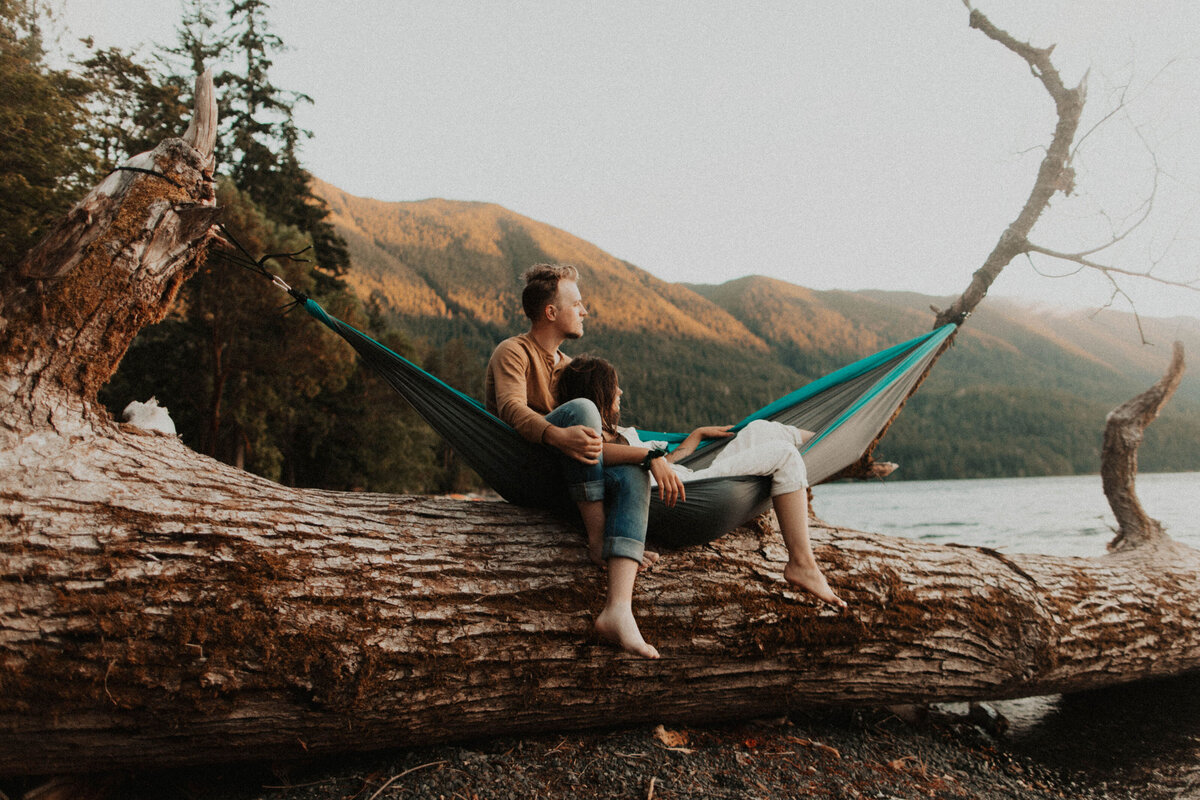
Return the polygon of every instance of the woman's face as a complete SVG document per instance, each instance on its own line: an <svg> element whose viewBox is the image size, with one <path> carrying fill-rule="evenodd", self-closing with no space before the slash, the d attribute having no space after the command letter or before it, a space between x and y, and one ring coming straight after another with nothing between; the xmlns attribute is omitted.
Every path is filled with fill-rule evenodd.
<svg viewBox="0 0 1200 800"><path fill-rule="evenodd" d="M613 404L613 409L614 413L619 413L620 409L621 397L624 391L618 386L614 397Z"/></svg>

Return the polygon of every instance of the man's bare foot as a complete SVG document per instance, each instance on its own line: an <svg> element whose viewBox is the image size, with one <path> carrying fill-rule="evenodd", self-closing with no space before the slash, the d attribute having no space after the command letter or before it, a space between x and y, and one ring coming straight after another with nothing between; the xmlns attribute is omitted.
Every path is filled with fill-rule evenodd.
<svg viewBox="0 0 1200 800"><path fill-rule="evenodd" d="M813 595L819 599L843 609L847 607L846 602L833 592L822 572L815 565L809 566L800 565L789 560L784 570L784 577L787 582Z"/></svg>
<svg viewBox="0 0 1200 800"><path fill-rule="evenodd" d="M648 571L656 565L660 558L660 553L647 550L643 552L643 559L639 567L639 572Z"/></svg>
<svg viewBox="0 0 1200 800"><path fill-rule="evenodd" d="M620 611L606 607L595 620L594 627L599 635L630 653L652 659L659 659L659 653L654 647L645 642L630 610Z"/></svg>

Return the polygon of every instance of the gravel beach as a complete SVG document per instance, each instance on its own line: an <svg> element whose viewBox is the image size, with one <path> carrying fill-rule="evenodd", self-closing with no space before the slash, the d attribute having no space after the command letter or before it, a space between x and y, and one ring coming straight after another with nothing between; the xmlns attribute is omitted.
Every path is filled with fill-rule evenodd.
<svg viewBox="0 0 1200 800"><path fill-rule="evenodd" d="M428 748L349 755L289 763L243 765L149 774L96 777L74 782L74 788L98 791L75 796L207 800L374 800L409 798L437 800L531 800L542 798L669 800L741 800L745 798L844 798L881 800L926 798L1144 800L1191 797L1190 765L1195 758L1194 731L1190 727L1141 749L1128 735L1143 736L1128 711L1162 702L1178 708L1181 698L1194 696L1195 678L1104 693L1077 705L1098 723L1078 722L1076 711L1046 713L1017 738L985 705L967 716L967 706L924 709L874 709L796 714L783 718L704 727L648 726L616 730L496 739ZM39 781L0 783L0 790L15 800ZM1122 737L1131 759L1114 760L1104 751L1107 742L1116 746ZM1185 699L1183 713L1194 711Z"/></svg>

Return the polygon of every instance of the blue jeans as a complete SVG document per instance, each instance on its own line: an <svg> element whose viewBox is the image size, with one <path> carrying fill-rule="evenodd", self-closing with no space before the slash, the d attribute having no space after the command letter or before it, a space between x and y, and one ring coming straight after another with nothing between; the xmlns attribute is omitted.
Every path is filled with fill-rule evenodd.
<svg viewBox="0 0 1200 800"><path fill-rule="evenodd" d="M561 459L571 498L574 502L605 501L605 519L602 558L623 557L641 562L645 547L650 491L649 474L638 465L604 466L602 455L598 464L588 465L564 455ZM601 417L593 402L581 398L564 403L546 415L546 420L559 427L583 425L601 433Z"/></svg>

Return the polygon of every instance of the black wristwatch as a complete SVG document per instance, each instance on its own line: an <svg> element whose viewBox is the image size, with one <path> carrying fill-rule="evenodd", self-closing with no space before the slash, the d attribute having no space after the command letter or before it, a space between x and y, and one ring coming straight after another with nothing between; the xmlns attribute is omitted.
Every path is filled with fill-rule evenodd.
<svg viewBox="0 0 1200 800"><path fill-rule="evenodd" d="M668 451L660 448L655 448L650 450L640 463L641 469L649 470L651 466L651 462L656 458L668 456Z"/></svg>

